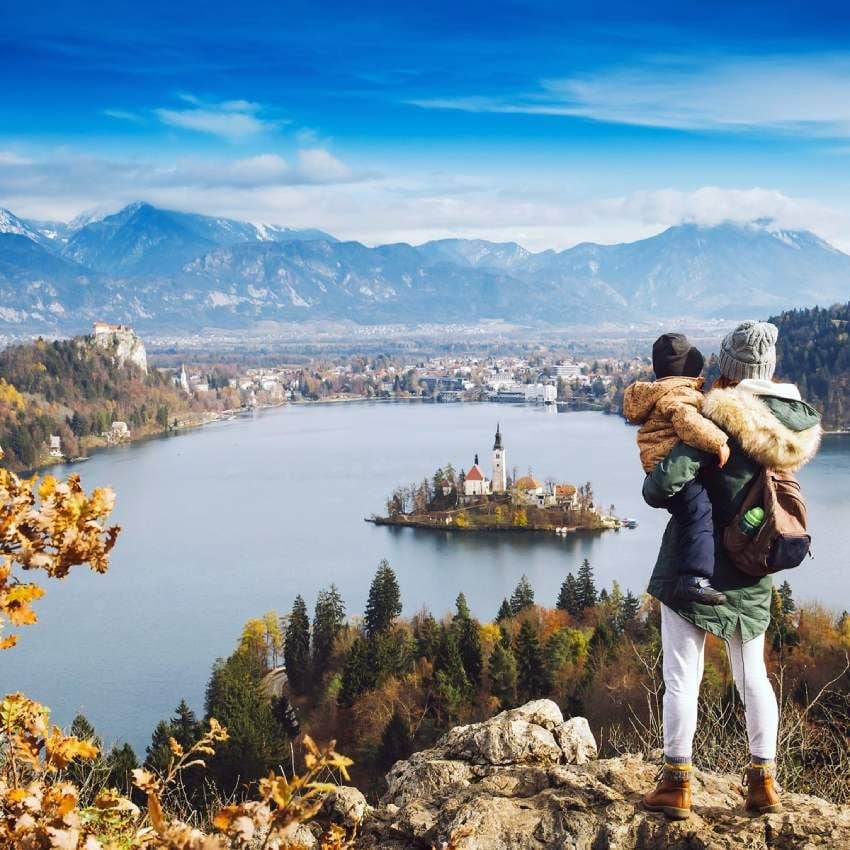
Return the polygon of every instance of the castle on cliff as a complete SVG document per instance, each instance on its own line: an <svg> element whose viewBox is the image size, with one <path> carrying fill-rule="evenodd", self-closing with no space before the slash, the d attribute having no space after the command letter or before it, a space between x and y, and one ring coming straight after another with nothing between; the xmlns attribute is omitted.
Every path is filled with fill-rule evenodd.
<svg viewBox="0 0 850 850"><path fill-rule="evenodd" d="M131 327L124 325L118 325L101 322L94 322L91 338L94 344L104 349L113 351L119 363L123 364L129 362L139 368L142 372L147 373L147 365L146 350L144 344Z"/></svg>

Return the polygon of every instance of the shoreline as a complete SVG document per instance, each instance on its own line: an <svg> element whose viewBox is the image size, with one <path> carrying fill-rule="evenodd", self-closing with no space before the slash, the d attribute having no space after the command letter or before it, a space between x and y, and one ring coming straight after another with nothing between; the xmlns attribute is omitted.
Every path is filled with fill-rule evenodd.
<svg viewBox="0 0 850 850"><path fill-rule="evenodd" d="M599 534L609 531L619 531L621 527L607 526L582 526L566 527L564 532L556 532L556 527L544 526L515 526L511 525L475 526L464 527L455 525L439 524L435 521L429 522L421 520L403 521L395 520L385 517L373 517L364 517L364 522L377 526L400 528L409 528L443 532L457 532L479 534L506 533L529 533L553 535L566 538L579 534Z"/></svg>

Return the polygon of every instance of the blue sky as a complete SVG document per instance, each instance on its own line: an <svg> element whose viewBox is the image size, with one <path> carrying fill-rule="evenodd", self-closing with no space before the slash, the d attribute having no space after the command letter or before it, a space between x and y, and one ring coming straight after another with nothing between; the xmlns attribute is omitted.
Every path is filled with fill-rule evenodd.
<svg viewBox="0 0 850 850"><path fill-rule="evenodd" d="M714 221L772 216L784 225L810 227L845 248L850 241L850 8L825 3L421 3L191 2L15 4L2 0L4 24L0 32L4 84L0 98L0 204L23 216L67 219L89 208L112 209L137 198L176 208L297 226L316 226L369 243L454 236L513 239L535 249L566 246L585 239L607 242L646 236L680 220Z"/></svg>

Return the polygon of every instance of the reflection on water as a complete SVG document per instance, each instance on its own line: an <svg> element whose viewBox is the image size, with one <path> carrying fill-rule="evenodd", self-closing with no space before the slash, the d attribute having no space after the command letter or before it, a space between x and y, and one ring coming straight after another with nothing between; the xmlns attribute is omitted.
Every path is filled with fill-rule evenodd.
<svg viewBox="0 0 850 850"><path fill-rule="evenodd" d="M554 409L499 405L360 404L286 407L187 434L101 453L79 469L87 487L111 483L118 493L117 519L124 527L107 577L82 572L50 587L38 606L40 625L25 631L19 649L0 655L0 682L4 692L20 689L53 707L60 723L82 709L108 739L122 736L143 747L156 720L169 714L183 696L199 711L210 663L231 651L244 620L270 609L286 612L298 592L312 605L318 589L337 583L351 613L361 613L376 562L386 557L398 573L407 614L426 606L439 615L449 610L461 590L478 616L490 619L523 573L529 576L540 603L553 604L565 573L589 557L601 586L616 580L636 592L644 589L667 515L644 506L639 496L642 477L632 430L619 419L596 413L556 413ZM371 526L362 518L383 511L385 497L397 485L418 481L449 461L468 468L477 451L487 471L496 420L501 420L509 469L575 483L593 481L598 503L639 520L638 530L576 537L463 534ZM850 607L850 591L840 572L848 548L850 437L827 439L821 456L802 476L811 511L816 559L790 578L797 595L822 598L833 606Z"/></svg>

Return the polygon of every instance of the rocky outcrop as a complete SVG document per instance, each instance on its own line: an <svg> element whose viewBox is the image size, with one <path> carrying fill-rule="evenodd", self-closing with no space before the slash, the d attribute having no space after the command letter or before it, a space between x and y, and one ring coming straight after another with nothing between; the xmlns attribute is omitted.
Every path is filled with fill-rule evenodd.
<svg viewBox="0 0 850 850"><path fill-rule="evenodd" d="M835 806L819 799L795 794L784 794L785 812L756 818L745 815L739 777L696 772L694 783L694 812L689 820L675 823L640 809L641 795L652 786L659 766L636 756L596 760L596 744L585 719L579 717L564 721L556 704L542 699L476 724L454 728L432 748L395 764L387 778L389 789L377 809L364 807L355 847L365 850L420 850L424 848L452 848L456 850L682 850L836 850L850 846L850 807Z"/></svg>

